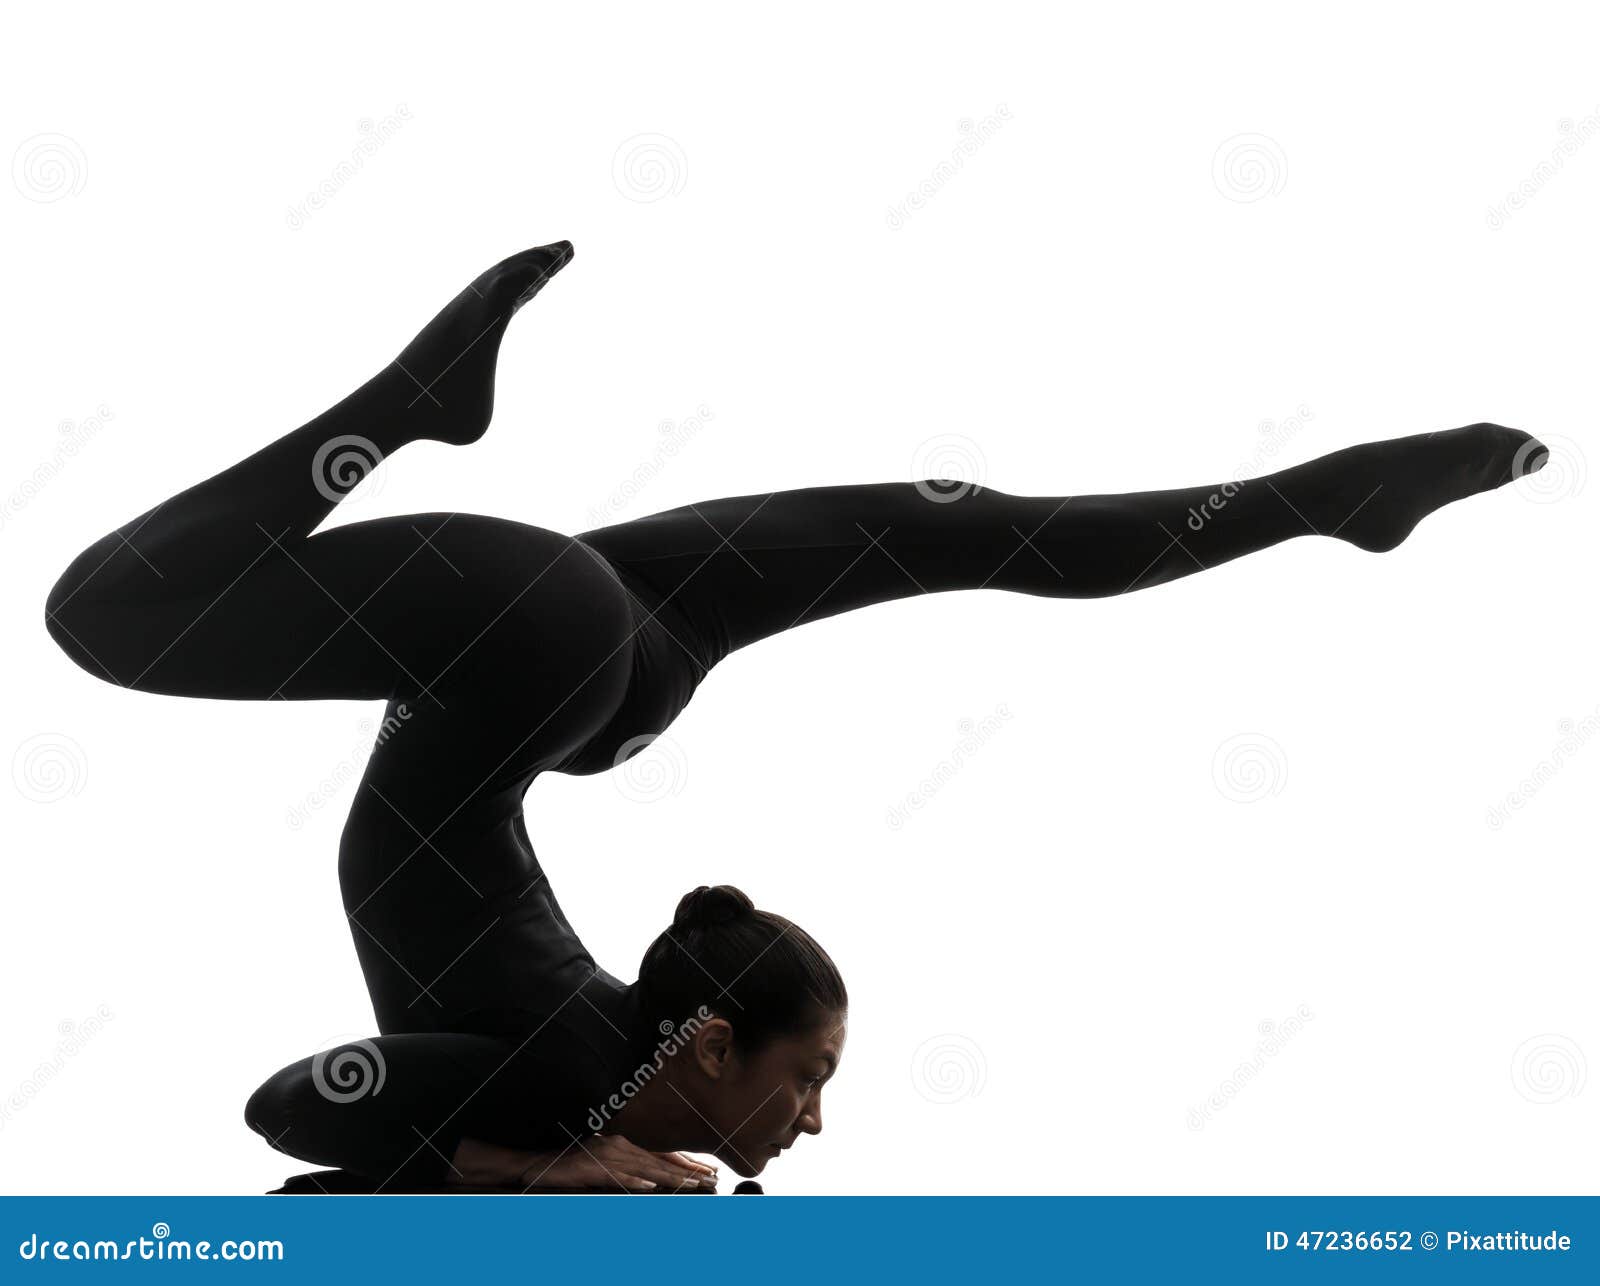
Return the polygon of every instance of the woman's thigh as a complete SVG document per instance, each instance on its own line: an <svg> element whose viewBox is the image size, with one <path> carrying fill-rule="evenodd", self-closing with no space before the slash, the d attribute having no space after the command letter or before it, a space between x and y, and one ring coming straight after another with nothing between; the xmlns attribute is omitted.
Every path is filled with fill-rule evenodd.
<svg viewBox="0 0 1600 1286"><path fill-rule="evenodd" d="M473 514L433 513L391 517L343 526L297 542L264 542L263 555L242 574L199 593L105 602L83 592L56 609L56 636L84 668L122 686L177 695L242 699L408 699L440 709L477 702L510 703L521 718L533 707L567 702L583 677L594 672L600 689L625 666L630 619L625 595L603 562L570 538L528 525Z"/></svg>

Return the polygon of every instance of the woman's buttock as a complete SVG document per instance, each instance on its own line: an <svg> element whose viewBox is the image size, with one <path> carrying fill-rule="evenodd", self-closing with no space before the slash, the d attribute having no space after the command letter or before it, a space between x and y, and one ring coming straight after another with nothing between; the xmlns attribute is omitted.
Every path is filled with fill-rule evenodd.
<svg viewBox="0 0 1600 1286"><path fill-rule="evenodd" d="M479 898L501 894L519 878L517 851L506 836L531 781L542 771L584 774L604 771L644 748L686 705L704 673L700 641L655 591L573 539L516 524L464 516L433 531L428 549L417 555L462 568L456 585L435 590L435 605L417 604L417 612L444 609L455 616L433 639L436 667L390 699L346 826L341 849L341 879L348 912L398 894L405 908L438 897L447 905L464 892L463 913ZM513 870L490 869L492 853L511 854Z"/></svg>
<svg viewBox="0 0 1600 1286"><path fill-rule="evenodd" d="M407 672L390 697L341 839L340 872L347 912L395 901L396 919L433 898L442 907L464 892L463 917L482 899L517 882L520 859L507 831L533 778L572 757L604 728L626 696L633 671L634 616L628 595L603 561L565 536L517 524L474 516L425 515L382 522L427 523L428 543L411 561L431 560L427 595L412 602ZM377 619L361 612L359 620L382 640L385 614L398 618L398 606L388 602Z"/></svg>
<svg viewBox="0 0 1600 1286"><path fill-rule="evenodd" d="M653 589L576 541L537 529L479 519L434 531L423 556L458 564L466 574L436 591L436 601L457 614L434 640L461 630L428 678L390 699L342 837L338 875L351 930L384 1030L428 1030L454 1019L496 978L533 981L575 951L521 825L522 798L538 772L593 773L607 769L646 746L686 705L704 672L699 639Z"/></svg>
<svg viewBox="0 0 1600 1286"><path fill-rule="evenodd" d="M532 526L478 515L438 513L389 518L338 529L343 538L382 544L393 556L393 570L377 588L339 598L357 605L345 630L356 631L395 658L396 680L390 697L410 710L402 729L379 745L375 761L389 776L424 782L530 773L553 765L576 750L606 722L624 697L631 675L634 617L628 595L605 560L572 538Z"/></svg>
<svg viewBox="0 0 1600 1286"><path fill-rule="evenodd" d="M589 775L613 768L647 747L685 708L715 660L702 637L670 601L628 567L610 564L627 594L632 612L630 671L624 695L608 721L576 752L554 768L568 775Z"/></svg>

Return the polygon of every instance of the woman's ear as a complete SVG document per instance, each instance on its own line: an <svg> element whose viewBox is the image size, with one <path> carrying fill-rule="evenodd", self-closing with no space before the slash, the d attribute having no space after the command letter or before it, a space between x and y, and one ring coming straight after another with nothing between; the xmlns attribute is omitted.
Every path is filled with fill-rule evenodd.
<svg viewBox="0 0 1600 1286"><path fill-rule="evenodd" d="M736 1059L733 1043L733 1030L731 1024L722 1018L712 1018L701 1025L695 1033L693 1044L694 1063L709 1079L720 1079L728 1073Z"/></svg>

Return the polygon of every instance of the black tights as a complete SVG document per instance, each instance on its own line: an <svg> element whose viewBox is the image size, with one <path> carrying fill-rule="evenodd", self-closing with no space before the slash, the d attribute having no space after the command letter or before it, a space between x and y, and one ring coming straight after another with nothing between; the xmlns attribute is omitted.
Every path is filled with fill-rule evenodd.
<svg viewBox="0 0 1600 1286"><path fill-rule="evenodd" d="M99 678L144 692L229 699L386 700L387 717L340 844L340 887L383 1033L489 1031L483 1015L570 996L572 960L587 959L531 853L520 802L538 772L600 772L666 728L709 669L732 650L808 621L921 593L986 588L1062 598L1098 598L1147 588L1313 532L1379 551L1396 545L1424 514L1543 462L1528 435L1489 424L1355 447L1254 480L1122 495L1024 496L927 480L789 490L709 501L570 537L503 519L450 512L382 518L311 534L372 463L419 438L468 444L488 427L497 349L511 314L572 256L564 242L517 255L485 273L448 305L391 364L330 410L219 474L170 498L91 545L65 571L47 601L48 630L73 660Z"/></svg>

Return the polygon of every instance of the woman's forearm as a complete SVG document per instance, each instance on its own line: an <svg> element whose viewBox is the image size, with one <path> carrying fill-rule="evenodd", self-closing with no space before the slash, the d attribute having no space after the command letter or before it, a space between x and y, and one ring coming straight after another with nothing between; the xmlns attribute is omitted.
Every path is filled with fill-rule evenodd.
<svg viewBox="0 0 1600 1286"><path fill-rule="evenodd" d="M541 1170L553 1159L553 1155L512 1148L469 1137L462 1137L451 1159L450 1185L464 1187L526 1187L536 1180Z"/></svg>

